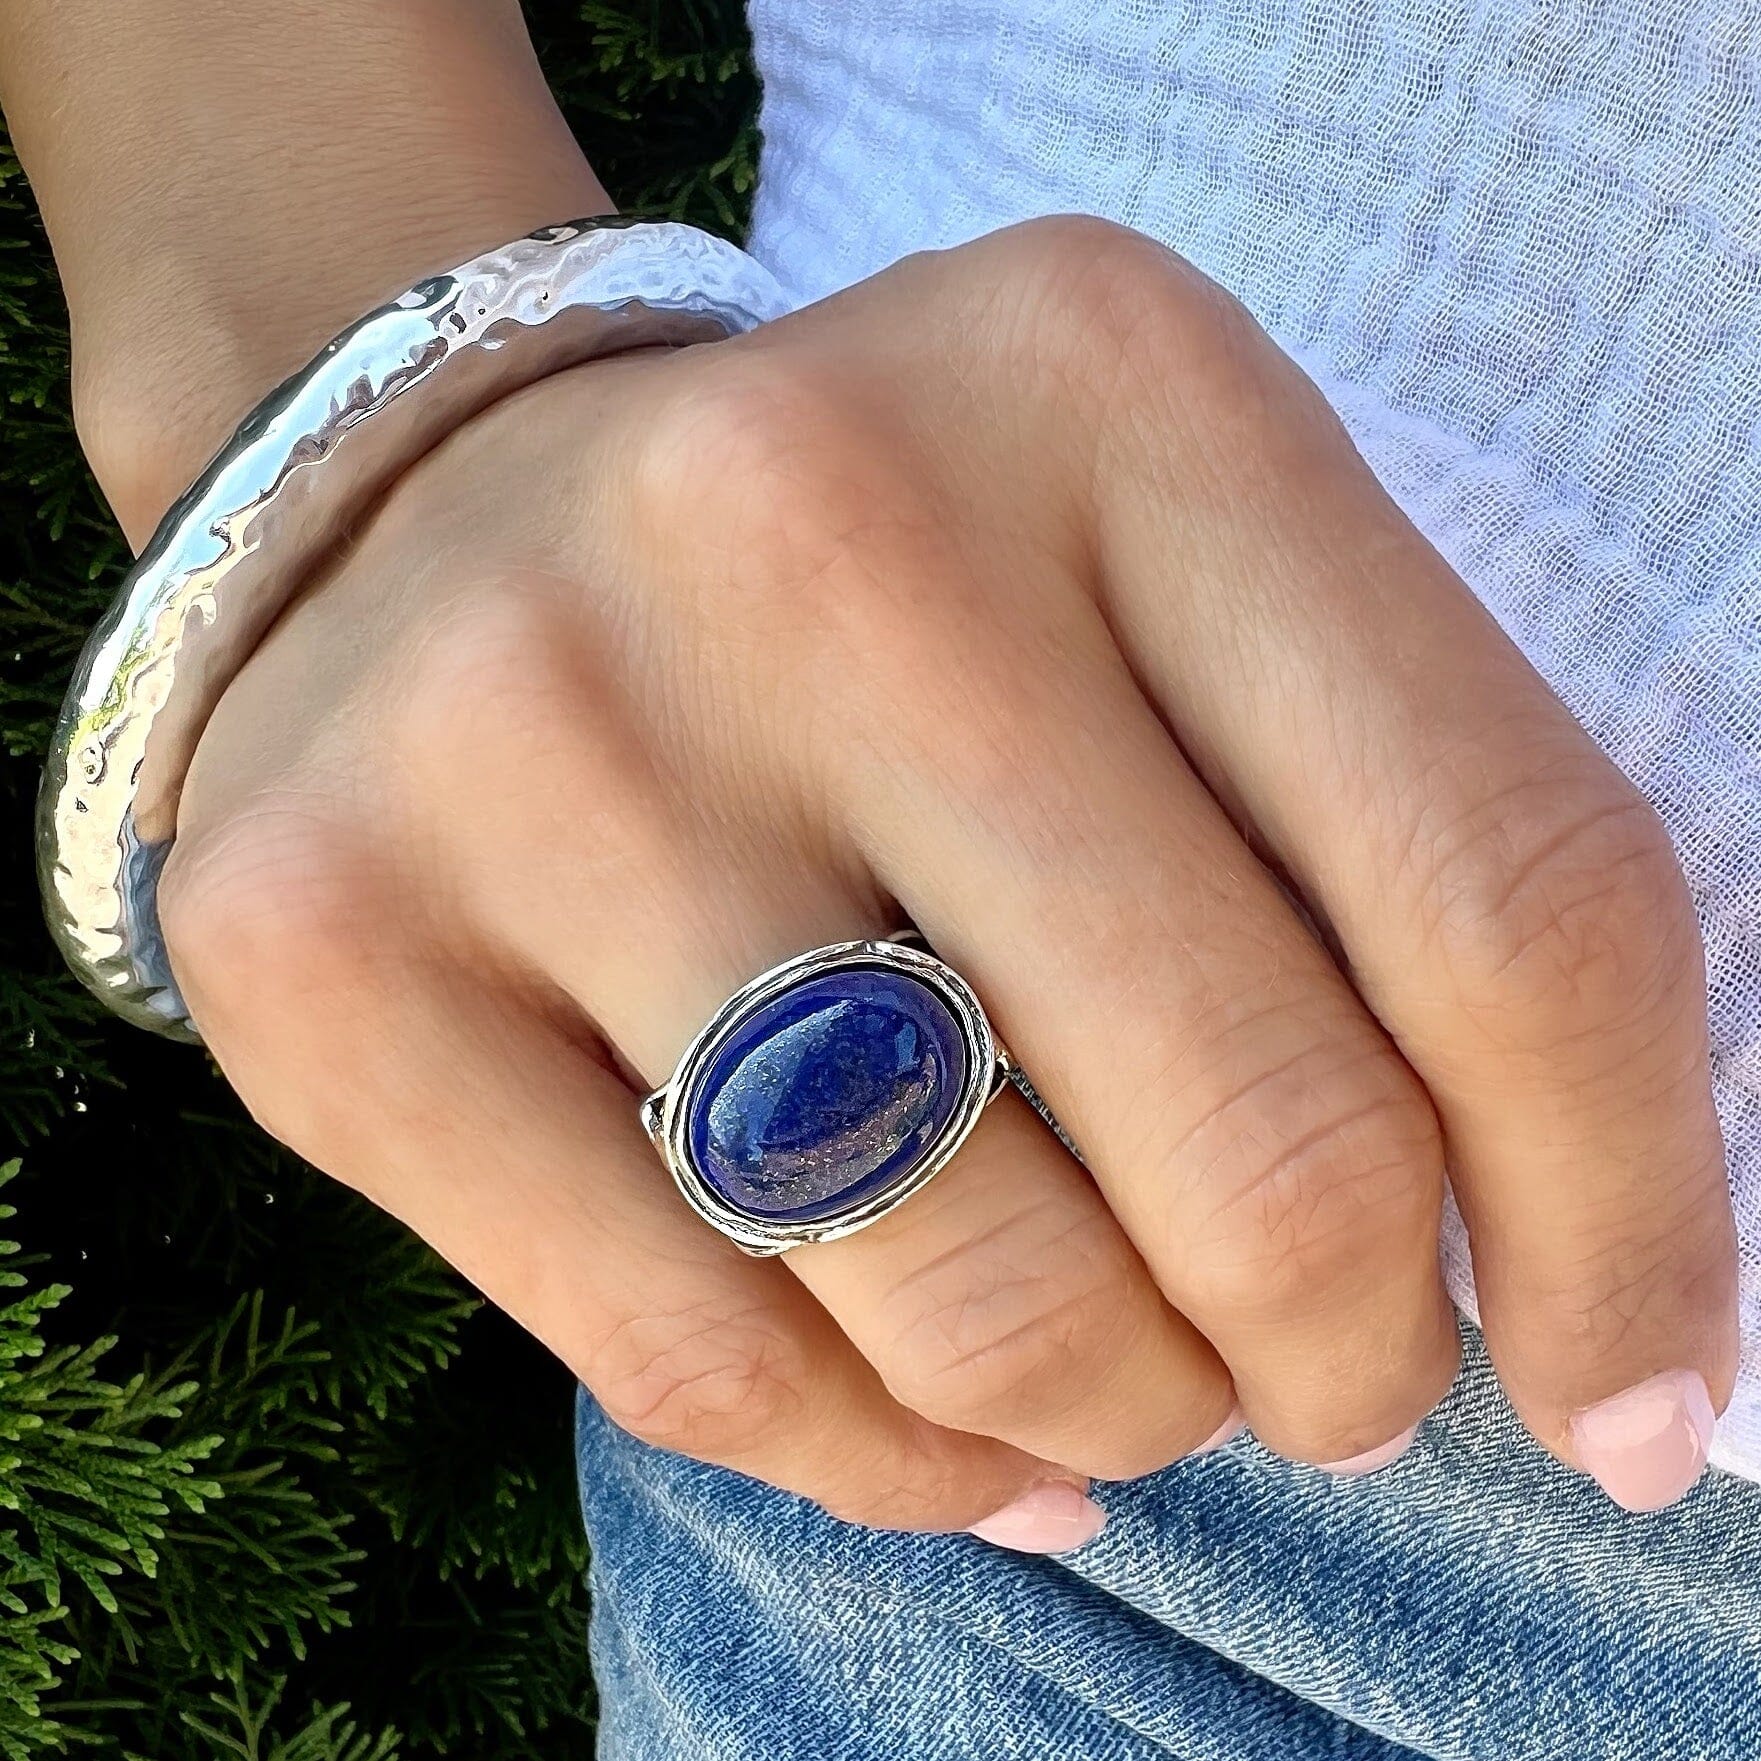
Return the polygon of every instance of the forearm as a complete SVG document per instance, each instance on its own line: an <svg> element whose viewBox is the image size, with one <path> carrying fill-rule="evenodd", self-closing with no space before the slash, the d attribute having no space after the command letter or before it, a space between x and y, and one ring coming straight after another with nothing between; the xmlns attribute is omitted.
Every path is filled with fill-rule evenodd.
<svg viewBox="0 0 1761 1761"><path fill-rule="evenodd" d="M136 544L252 403L360 312L427 274L542 223L611 209L559 115L536 65L515 0L280 0L274 5L218 0L10 0L0 14L0 100L46 219L68 300L74 345L75 405L87 453L121 521Z"/></svg>

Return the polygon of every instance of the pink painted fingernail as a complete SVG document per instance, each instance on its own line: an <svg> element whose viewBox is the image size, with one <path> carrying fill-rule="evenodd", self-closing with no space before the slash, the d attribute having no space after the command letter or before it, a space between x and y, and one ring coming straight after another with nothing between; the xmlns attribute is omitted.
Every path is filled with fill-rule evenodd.
<svg viewBox="0 0 1761 1761"><path fill-rule="evenodd" d="M1096 1537L1106 1522L1105 1511L1077 1487L1067 1482L1047 1482L1034 1487L1002 1509L970 1526L970 1534L1004 1548L1035 1554L1057 1554L1077 1548Z"/></svg>
<svg viewBox="0 0 1761 1761"><path fill-rule="evenodd" d="M1362 1477L1374 1473L1390 1464L1406 1451L1416 1436L1417 1425L1405 1430L1383 1445L1334 1462L1319 1464L1321 1470L1338 1477Z"/></svg>
<svg viewBox="0 0 1761 1761"><path fill-rule="evenodd" d="M1215 1451L1234 1439L1246 1428L1245 1417L1239 1405L1235 1405L1215 1431L1191 1451L1190 1455L1199 1455Z"/></svg>
<svg viewBox="0 0 1761 1761"><path fill-rule="evenodd" d="M1579 1467L1592 1476L1615 1503L1632 1512L1653 1512L1676 1502L1695 1484L1705 1467L1715 1422L1714 1410L1704 1378L1689 1369L1664 1372L1575 1414L1570 1431Z"/></svg>

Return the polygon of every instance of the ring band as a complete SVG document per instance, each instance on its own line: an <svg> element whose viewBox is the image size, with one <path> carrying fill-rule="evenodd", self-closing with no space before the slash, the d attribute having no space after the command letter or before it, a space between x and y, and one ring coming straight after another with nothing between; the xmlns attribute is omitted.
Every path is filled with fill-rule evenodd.
<svg viewBox="0 0 1761 1761"><path fill-rule="evenodd" d="M811 950L772 968L740 989L719 1009L685 1051L670 1081L641 1103L641 1121L688 1203L705 1220L752 1255L774 1255L798 1245L844 1237L886 1215L928 1182L954 1155L1000 1088L1017 1074L970 985L936 955L903 939L846 941Z"/></svg>

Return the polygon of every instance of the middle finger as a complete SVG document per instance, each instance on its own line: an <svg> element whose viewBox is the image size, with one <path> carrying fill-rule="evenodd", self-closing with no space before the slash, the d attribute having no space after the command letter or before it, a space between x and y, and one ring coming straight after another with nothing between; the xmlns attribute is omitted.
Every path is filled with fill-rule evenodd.
<svg viewBox="0 0 1761 1761"><path fill-rule="evenodd" d="M1436 1122L1423 1089L1179 752L1138 690L1093 605L1078 595L1018 590L1004 626L974 598L946 595L933 656L901 642L868 664L859 714L875 732L830 783L874 872L992 1005L1002 1031L1084 1154L1097 1182L1171 1301L1219 1347L1256 1435L1281 1452L1322 1464L1371 1466L1399 1447L1452 1380L1459 1345L1436 1256L1444 1168ZM939 684L968 711L960 739L944 740L922 702Z"/></svg>

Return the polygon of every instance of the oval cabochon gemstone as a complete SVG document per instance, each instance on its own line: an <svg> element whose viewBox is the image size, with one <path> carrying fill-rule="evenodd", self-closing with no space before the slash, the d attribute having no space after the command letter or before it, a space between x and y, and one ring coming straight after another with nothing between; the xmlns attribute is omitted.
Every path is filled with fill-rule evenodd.
<svg viewBox="0 0 1761 1761"><path fill-rule="evenodd" d="M708 1185L737 1210L764 1219L804 1223L832 1216L891 1187L909 1175L943 1131L962 1099L970 1074L965 1040L952 1009L932 987L894 969L853 967L809 977L757 1010L722 1046L694 1082L687 1101L686 1139L694 1165Z"/></svg>

